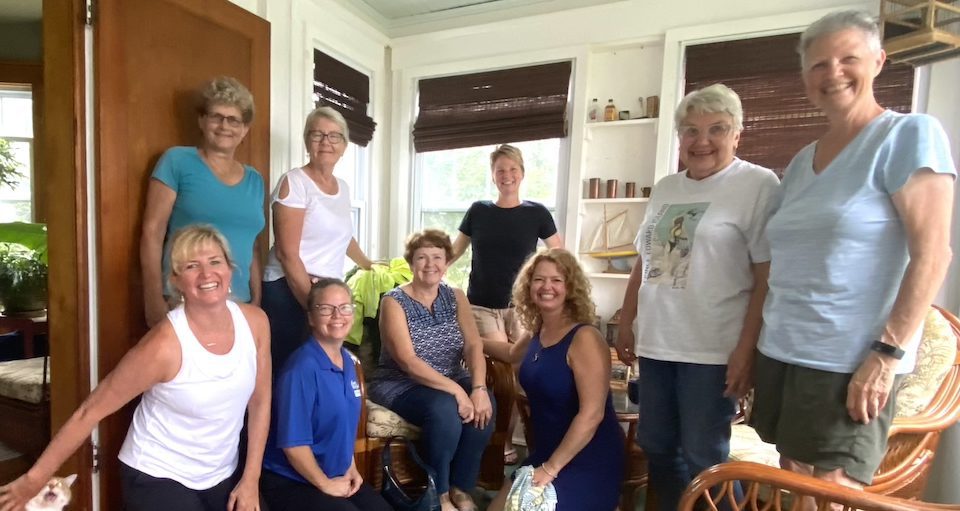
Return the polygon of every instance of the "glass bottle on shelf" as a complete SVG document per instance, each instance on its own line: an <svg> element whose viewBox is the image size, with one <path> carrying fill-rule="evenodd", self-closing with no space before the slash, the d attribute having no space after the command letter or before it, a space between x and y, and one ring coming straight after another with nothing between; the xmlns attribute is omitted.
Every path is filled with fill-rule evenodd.
<svg viewBox="0 0 960 511"><path fill-rule="evenodd" d="M588 122L596 122L600 120L600 111L598 102L598 98L593 98L588 113Z"/></svg>
<svg viewBox="0 0 960 511"><path fill-rule="evenodd" d="M615 105L612 99L608 99L608 102L604 109L604 121L613 121L617 120L617 110Z"/></svg>

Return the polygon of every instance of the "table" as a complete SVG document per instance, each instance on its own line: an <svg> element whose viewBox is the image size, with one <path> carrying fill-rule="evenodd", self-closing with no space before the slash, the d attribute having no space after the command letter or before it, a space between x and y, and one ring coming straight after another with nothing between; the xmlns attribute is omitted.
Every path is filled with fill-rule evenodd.
<svg viewBox="0 0 960 511"><path fill-rule="evenodd" d="M0 313L0 333L16 331L19 331L23 337L23 352L24 358L34 358L36 349L35 342L35 336L49 333L46 314L34 317L16 316L7 316Z"/></svg>
<svg viewBox="0 0 960 511"><path fill-rule="evenodd" d="M636 442L636 438L639 416L639 406L629 401L625 390L611 389L611 397L619 422L625 426L626 438L625 446L626 462L625 470L621 493L620 510L625 511L633 511L636 507L636 498L638 490L647 486L648 478L647 460L645 454Z"/></svg>

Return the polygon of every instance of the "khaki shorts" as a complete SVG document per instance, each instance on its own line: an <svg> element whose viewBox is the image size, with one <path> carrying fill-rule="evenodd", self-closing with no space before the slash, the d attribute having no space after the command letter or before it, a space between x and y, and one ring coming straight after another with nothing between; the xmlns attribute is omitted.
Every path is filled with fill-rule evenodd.
<svg viewBox="0 0 960 511"><path fill-rule="evenodd" d="M516 318L514 308L495 309L472 305L472 312L476 322L481 338L488 340L495 340L513 343L517 341L523 330Z"/></svg>
<svg viewBox="0 0 960 511"><path fill-rule="evenodd" d="M776 444L778 452L785 457L808 464L821 471L830 471L841 467L848 476L869 486L886 452L887 437L895 409L895 394L891 395L879 416L868 424L855 423L849 416L846 407L847 387L852 376L848 373L835 373L792 365L758 354L755 365L755 394L749 421L763 441ZM897 376L893 388L897 388L903 376Z"/></svg>

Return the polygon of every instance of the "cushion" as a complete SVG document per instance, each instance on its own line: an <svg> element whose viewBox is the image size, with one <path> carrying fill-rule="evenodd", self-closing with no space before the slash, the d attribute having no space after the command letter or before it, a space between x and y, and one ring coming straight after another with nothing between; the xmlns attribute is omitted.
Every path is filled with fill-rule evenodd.
<svg viewBox="0 0 960 511"><path fill-rule="evenodd" d="M38 404L44 400L43 373L44 356L29 359L0 362L0 396L27 402ZM46 375L46 383L49 384L50 375L49 366Z"/></svg>
<svg viewBox="0 0 960 511"><path fill-rule="evenodd" d="M904 377L898 390L896 406L896 417L911 417L921 412L928 406L955 362L957 351L957 339L949 323L938 310L931 308L928 312L924 323L922 337L918 348L916 365L914 371Z"/></svg>
<svg viewBox="0 0 960 511"><path fill-rule="evenodd" d="M763 442L753 428L745 424L737 424L732 426L732 432L729 457L730 461L745 461L758 463L779 468L779 460L780 456L776 449L775 445Z"/></svg>
<svg viewBox="0 0 960 511"><path fill-rule="evenodd" d="M371 438L388 438L394 436L401 436L413 440L419 439L420 433L420 429L406 421L393 411L376 403L368 399L366 400L367 414L367 436Z"/></svg>

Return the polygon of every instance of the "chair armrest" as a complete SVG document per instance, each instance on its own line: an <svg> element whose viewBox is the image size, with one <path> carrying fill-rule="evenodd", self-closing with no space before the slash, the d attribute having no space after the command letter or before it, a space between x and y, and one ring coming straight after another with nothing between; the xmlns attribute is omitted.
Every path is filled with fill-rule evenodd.
<svg viewBox="0 0 960 511"><path fill-rule="evenodd" d="M486 356L486 383L496 399L497 405L496 429L501 431L501 426L504 431L508 426L516 395L515 390L513 367L509 364Z"/></svg>
<svg viewBox="0 0 960 511"><path fill-rule="evenodd" d="M868 493L804 475L760 464L747 462L733 462L712 466L696 477L682 494L678 511L691 511L701 509L715 511L724 503L728 503L733 511L756 509L779 511L788 507L781 495L781 489L798 496L810 496L818 502L818 509L826 509L823 503L837 503L847 509L851 508L866 511L960 511L960 506L935 504ZM759 502L758 498L763 494L757 489L761 484L773 487L771 502ZM745 498L740 502L735 502L734 491L736 481L742 481ZM719 493L710 494L713 487L719 487Z"/></svg>

